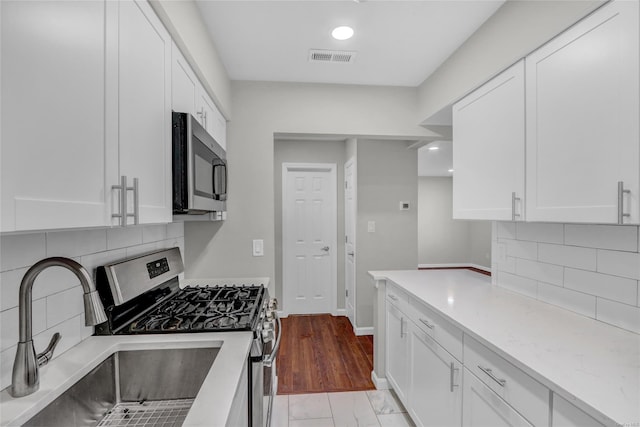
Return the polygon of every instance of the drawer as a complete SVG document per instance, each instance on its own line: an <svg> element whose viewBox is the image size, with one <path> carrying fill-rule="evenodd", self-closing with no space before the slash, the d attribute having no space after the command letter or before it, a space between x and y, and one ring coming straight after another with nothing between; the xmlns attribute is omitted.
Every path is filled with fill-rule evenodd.
<svg viewBox="0 0 640 427"><path fill-rule="evenodd" d="M387 280L386 285L386 297L387 301L393 304L406 314L408 314L409 304L409 294L397 285L391 281Z"/></svg>
<svg viewBox="0 0 640 427"><path fill-rule="evenodd" d="M536 426L549 426L549 407L550 391L544 386L532 378L497 354L466 334L464 340L464 364L471 372L515 409Z"/></svg>
<svg viewBox="0 0 640 427"><path fill-rule="evenodd" d="M419 328L436 341L457 359L463 361L463 343L462 339L463 335L462 331L432 309L428 307L418 299L410 298L410 306L408 314L409 316Z"/></svg>

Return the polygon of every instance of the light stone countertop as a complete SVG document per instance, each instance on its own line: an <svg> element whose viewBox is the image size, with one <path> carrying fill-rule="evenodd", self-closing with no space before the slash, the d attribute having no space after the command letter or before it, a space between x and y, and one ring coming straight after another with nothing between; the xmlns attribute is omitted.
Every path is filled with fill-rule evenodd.
<svg viewBox="0 0 640 427"><path fill-rule="evenodd" d="M369 271L374 280L391 281L441 314L469 335L478 340L547 387L608 424L640 425L640 335L633 333L491 285L489 277L467 270L411 270L407 271Z"/></svg>
<svg viewBox="0 0 640 427"><path fill-rule="evenodd" d="M0 393L0 426L22 425L113 353L119 351L179 348L216 347L220 349L197 395L185 421L184 426L223 426L227 423L236 390L240 387L248 387L248 384L239 384L242 372L246 365L252 339L252 332L214 332L209 333L109 336L94 336L90 337L53 360L40 370L40 387L38 391L28 396L20 398L12 398L6 389Z"/></svg>

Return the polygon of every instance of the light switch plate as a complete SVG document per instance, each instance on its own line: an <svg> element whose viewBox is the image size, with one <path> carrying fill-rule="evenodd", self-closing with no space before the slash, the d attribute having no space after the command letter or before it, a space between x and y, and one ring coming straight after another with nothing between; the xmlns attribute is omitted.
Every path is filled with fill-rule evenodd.
<svg viewBox="0 0 640 427"><path fill-rule="evenodd" d="M264 241L261 239L255 239L257 240L253 240L253 256L264 256Z"/></svg>
<svg viewBox="0 0 640 427"><path fill-rule="evenodd" d="M375 221L368 221L367 226L367 231L370 233L374 233L376 230L376 225Z"/></svg>

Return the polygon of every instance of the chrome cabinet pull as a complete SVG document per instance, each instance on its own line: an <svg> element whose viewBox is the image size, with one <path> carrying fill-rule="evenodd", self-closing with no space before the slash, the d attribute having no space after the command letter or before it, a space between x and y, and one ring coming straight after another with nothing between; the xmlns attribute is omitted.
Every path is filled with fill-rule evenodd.
<svg viewBox="0 0 640 427"><path fill-rule="evenodd" d="M520 213L516 213L516 202L521 200L521 198L517 197L516 196L516 192L512 192L512 221L516 221L516 218L522 217Z"/></svg>
<svg viewBox="0 0 640 427"><path fill-rule="evenodd" d="M419 318L419 321L424 324L428 328L433 330L435 326L434 324L430 323L426 320L421 318Z"/></svg>
<svg viewBox="0 0 640 427"><path fill-rule="evenodd" d="M120 178L120 185L113 185L112 190L120 190L119 197L119 212L112 214L112 218L118 218L120 222L120 226L126 226L127 204L127 177L123 175Z"/></svg>
<svg viewBox="0 0 640 427"><path fill-rule="evenodd" d="M455 371L459 371L457 370L459 369L454 367L454 362L450 362L450 392L454 392L454 388L457 387L460 385L454 384L454 375Z"/></svg>
<svg viewBox="0 0 640 427"><path fill-rule="evenodd" d="M126 213L126 217L133 217L134 221L134 225L139 225L139 178L133 178L133 187L126 187L126 191L133 191L133 213ZM125 197L126 199L126 192ZM125 224L126 226L126 219Z"/></svg>
<svg viewBox="0 0 640 427"><path fill-rule="evenodd" d="M617 198L618 204L617 213L618 211L618 217L617 224L624 224L624 217L630 217L630 213L624 213L624 194L630 194L631 191L628 189L624 189L623 181L619 181L618 184Z"/></svg>
<svg viewBox="0 0 640 427"><path fill-rule="evenodd" d="M483 367L480 365L478 365L478 368L482 371L498 384L502 387L504 387L505 386L507 381L505 379L501 379L495 376L495 375L492 370L493 369Z"/></svg>

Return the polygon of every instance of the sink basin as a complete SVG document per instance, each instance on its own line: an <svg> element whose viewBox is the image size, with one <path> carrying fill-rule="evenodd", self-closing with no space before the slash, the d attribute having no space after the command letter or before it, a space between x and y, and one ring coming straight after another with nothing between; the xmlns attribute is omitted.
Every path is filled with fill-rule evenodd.
<svg viewBox="0 0 640 427"><path fill-rule="evenodd" d="M219 348L190 348L180 349L120 351L111 355L36 415L23 425L28 426L84 426L131 425L144 421L149 425L181 425L189 409L218 353Z"/></svg>

